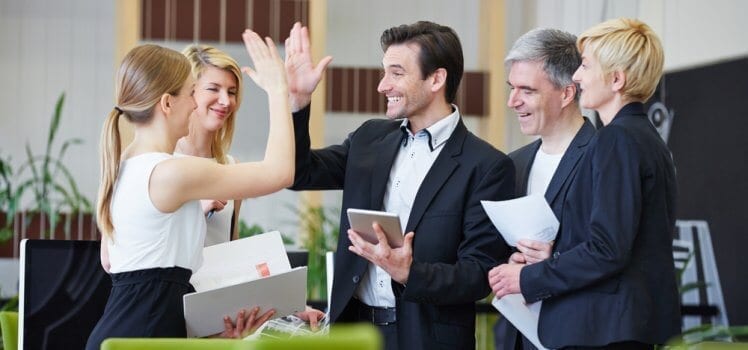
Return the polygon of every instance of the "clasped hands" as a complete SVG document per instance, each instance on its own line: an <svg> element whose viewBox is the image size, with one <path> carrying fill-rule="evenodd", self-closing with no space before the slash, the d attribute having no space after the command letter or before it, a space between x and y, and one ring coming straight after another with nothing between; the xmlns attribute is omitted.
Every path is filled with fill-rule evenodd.
<svg viewBox="0 0 748 350"><path fill-rule="evenodd" d="M545 260L550 257L553 244L553 242L548 243L530 240L519 240L517 243L518 252L513 253L510 257L508 263L497 266L491 269L488 274L488 278L489 284L496 297L500 298L506 295L511 294L521 293L520 280L521 270L527 265Z"/></svg>
<svg viewBox="0 0 748 350"><path fill-rule="evenodd" d="M413 259L412 250L412 245L414 232L407 233L404 237L403 245L398 248L392 248L389 244L382 228L377 222L372 225L379 243L374 244L370 243L362 238L357 232L351 229L347 231L349 239L352 245L348 247L350 251L362 257L385 270L391 277L395 281L403 285L407 283L411 264Z"/></svg>

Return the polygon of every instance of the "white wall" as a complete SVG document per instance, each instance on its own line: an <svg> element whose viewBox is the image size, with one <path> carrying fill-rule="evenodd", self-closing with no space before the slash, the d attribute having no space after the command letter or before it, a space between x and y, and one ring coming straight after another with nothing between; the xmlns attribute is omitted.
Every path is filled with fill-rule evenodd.
<svg viewBox="0 0 748 350"><path fill-rule="evenodd" d="M49 124L56 100L61 92L66 92L66 100L55 150L59 149L62 140L73 138L84 139L84 145L71 147L66 157L66 163L86 195L92 200L95 196L98 180L97 150L99 133L102 122L113 106L114 46L114 3L110 1L86 0L0 0L0 76L4 77L0 99L0 154L6 156L11 155L16 168L25 158L24 145L28 142L34 152L38 154L43 153L46 142Z"/></svg>
<svg viewBox="0 0 748 350"><path fill-rule="evenodd" d="M565 0L507 0L508 8L513 12L509 17L508 42L512 42L525 31L537 26L559 28L578 35L587 28L601 21L618 17L635 17L647 22L660 37L666 54L665 69L671 71L748 55L748 24L745 20L745 16L748 11L748 2L739 0Z"/></svg>
<svg viewBox="0 0 748 350"><path fill-rule="evenodd" d="M5 79L0 97L0 155L12 155L15 165L24 159L23 145L28 141L33 149L40 153L45 142L49 118L58 94L64 90L68 95L58 138L63 139L78 137L84 139L84 146L74 146L68 154L67 163L85 194L93 200L98 186L97 146L101 123L113 105L114 47L114 5L112 1L84 0L0 0L0 73ZM535 26L553 26L577 34L594 23L611 17L632 16L644 19L661 35L666 51L666 70L673 70L748 55L748 25L743 17L748 11L748 2L737 0L563 0L506 0L507 46L520 35ZM327 52L335 57L332 65L366 67L381 66L379 36L383 30L392 26L424 19L448 25L454 28L462 40L467 70L479 70L480 0L453 1L449 0L329 0ZM249 82L238 120L232 153L242 161L262 158L267 130L267 106L264 94ZM292 210L285 207L297 205L298 195L288 190L271 196L246 201L242 216L250 223L258 223L267 228L278 228L292 234L297 230ZM380 116L329 113L325 128L325 139L328 144L337 143L365 119ZM528 141L518 133L513 116L509 114L507 129L510 133L508 150L516 148ZM220 46L244 64L249 61L240 45ZM333 192L324 196L327 206L340 206L340 192ZM477 118L468 118L466 122L471 130L477 130ZM186 43L171 43L178 50Z"/></svg>

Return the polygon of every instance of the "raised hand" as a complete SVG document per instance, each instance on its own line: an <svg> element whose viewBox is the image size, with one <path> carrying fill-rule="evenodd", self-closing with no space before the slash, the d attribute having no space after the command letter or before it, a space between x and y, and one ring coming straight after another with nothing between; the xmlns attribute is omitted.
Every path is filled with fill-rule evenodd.
<svg viewBox="0 0 748 350"><path fill-rule="evenodd" d="M257 33L247 29L242 35L243 40L248 53L252 60L254 65L254 69L247 67L242 67L242 71L246 73L254 82L269 94L281 93L286 95L287 91L287 84L285 76L284 64L280 57L275 45L271 38L265 38L264 43Z"/></svg>
<svg viewBox="0 0 748 350"><path fill-rule="evenodd" d="M285 67L288 84L289 94L292 111L297 111L310 103L312 93L320 81L327 66L332 60L332 56L326 56L315 66L312 61L308 28L296 21L285 43L285 50L286 54Z"/></svg>

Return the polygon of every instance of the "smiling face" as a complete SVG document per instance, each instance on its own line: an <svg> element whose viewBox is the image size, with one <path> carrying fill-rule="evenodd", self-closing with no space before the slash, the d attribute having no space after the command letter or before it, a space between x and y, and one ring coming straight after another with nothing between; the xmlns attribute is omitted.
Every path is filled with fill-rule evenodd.
<svg viewBox="0 0 748 350"><path fill-rule="evenodd" d="M516 112L522 133L526 135L545 136L552 132L555 121L560 118L564 100L564 89L555 87L551 82L543 68L543 63L536 61L517 61L512 63L507 83L511 90L507 104L507 106Z"/></svg>
<svg viewBox="0 0 748 350"><path fill-rule="evenodd" d="M377 88L378 92L386 96L387 100L387 107L386 116L391 119L404 117L417 118L425 113L429 106L434 101L430 86L422 75L418 60L420 49L416 44L397 44L389 46L384 55L382 62L384 69L384 74Z"/></svg>
<svg viewBox="0 0 748 350"><path fill-rule="evenodd" d="M237 108L237 84L235 76L229 71L210 66L206 66L200 75L196 82L194 97L197 104L195 111L195 116L199 125L203 128L209 131L218 131Z"/></svg>

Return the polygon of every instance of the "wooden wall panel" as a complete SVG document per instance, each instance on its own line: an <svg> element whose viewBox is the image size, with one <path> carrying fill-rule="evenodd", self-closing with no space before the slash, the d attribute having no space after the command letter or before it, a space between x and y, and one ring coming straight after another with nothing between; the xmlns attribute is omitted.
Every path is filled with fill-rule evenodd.
<svg viewBox="0 0 748 350"><path fill-rule="evenodd" d="M225 42L241 42L241 35L248 26L247 19L247 4L246 0L226 0L226 10L225 33Z"/></svg>
<svg viewBox="0 0 748 350"><path fill-rule="evenodd" d="M246 27L255 31L262 37L269 36L277 42L282 42L288 36L288 32L295 21L309 24L309 9L308 0L141 0L143 10L141 31L143 40L210 41L208 42L241 43L241 34Z"/></svg>
<svg viewBox="0 0 748 350"><path fill-rule="evenodd" d="M199 10L199 41L220 41L220 15L221 9L218 2L210 1L200 1Z"/></svg>
<svg viewBox="0 0 748 350"><path fill-rule="evenodd" d="M193 40L194 30L194 1L190 0L178 1L173 2L175 9L176 17L174 18L175 26L175 40L191 41Z"/></svg>
<svg viewBox="0 0 748 350"><path fill-rule="evenodd" d="M378 83L381 78L381 68L328 67L327 79L327 110L333 112L382 114L386 111L386 100L384 96L377 92ZM487 72L465 72L460 86L458 90L455 102L460 108L463 115L484 117L488 112L487 101L488 97L487 80Z"/></svg>

